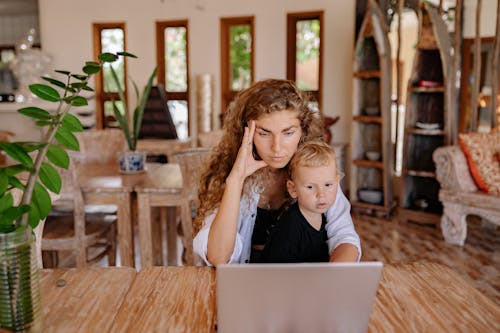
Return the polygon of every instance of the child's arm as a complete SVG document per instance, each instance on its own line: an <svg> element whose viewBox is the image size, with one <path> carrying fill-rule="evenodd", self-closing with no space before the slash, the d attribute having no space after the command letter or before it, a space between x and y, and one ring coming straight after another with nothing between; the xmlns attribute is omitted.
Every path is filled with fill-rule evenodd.
<svg viewBox="0 0 500 333"><path fill-rule="evenodd" d="M345 244L341 244L337 247L333 251L330 256L330 262L356 262L358 257L358 252L357 247L353 245L348 243L343 243Z"/></svg>

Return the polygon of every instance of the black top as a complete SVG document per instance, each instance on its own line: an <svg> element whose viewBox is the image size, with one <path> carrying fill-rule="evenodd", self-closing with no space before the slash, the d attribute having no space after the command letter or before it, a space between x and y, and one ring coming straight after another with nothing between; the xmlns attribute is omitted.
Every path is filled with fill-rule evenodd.
<svg viewBox="0 0 500 333"><path fill-rule="evenodd" d="M265 244L268 242L271 231L276 224L276 220L279 210L270 210L257 207L257 213L253 231L251 245L252 245L251 252L250 262L260 262L260 255Z"/></svg>
<svg viewBox="0 0 500 333"><path fill-rule="evenodd" d="M326 222L326 217L322 214L322 222L320 230L316 230L305 218L300 211L297 203L294 203L278 220L271 233L269 240L261 254L259 262L278 263L311 262L329 262L329 257L327 239L327 233L325 228Z"/></svg>

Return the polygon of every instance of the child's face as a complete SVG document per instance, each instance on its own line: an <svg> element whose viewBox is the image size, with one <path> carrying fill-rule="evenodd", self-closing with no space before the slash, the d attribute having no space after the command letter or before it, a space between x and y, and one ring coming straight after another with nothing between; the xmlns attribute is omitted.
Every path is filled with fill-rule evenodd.
<svg viewBox="0 0 500 333"><path fill-rule="evenodd" d="M338 183L340 179L336 167L335 162L331 161L328 165L314 167L298 166L294 174L294 179L287 181L287 188L292 198L297 198L300 208L306 216L308 213L317 214L321 214L325 212L334 204L338 189Z"/></svg>

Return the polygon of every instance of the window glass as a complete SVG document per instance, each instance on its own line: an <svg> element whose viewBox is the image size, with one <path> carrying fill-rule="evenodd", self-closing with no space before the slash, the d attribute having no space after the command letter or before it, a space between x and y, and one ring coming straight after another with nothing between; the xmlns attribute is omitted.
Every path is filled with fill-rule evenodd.
<svg viewBox="0 0 500 333"><path fill-rule="evenodd" d="M170 92L182 92L187 91L187 63L186 40L186 27L169 27L165 29L165 74L166 90Z"/></svg>
<svg viewBox="0 0 500 333"><path fill-rule="evenodd" d="M173 121L176 128L177 133L179 140L183 140L188 138L188 114L187 101L183 100L169 100L167 103Z"/></svg>
<svg viewBox="0 0 500 333"><path fill-rule="evenodd" d="M319 63L320 41L320 21L317 19L313 19L309 20L303 20L297 21L296 26L296 82L298 87L303 90L310 91L315 91L319 90Z"/></svg>
<svg viewBox="0 0 500 333"><path fill-rule="evenodd" d="M113 52L111 53L122 52L124 49L124 33L122 29L116 28L111 29L105 29L101 30L101 48L102 52ZM105 92L118 92L118 89L112 77L110 68L111 64L109 63L103 63L103 87ZM113 67L117 74L121 87L124 88L124 59L125 58L121 57L113 63Z"/></svg>
<svg viewBox="0 0 500 333"><path fill-rule="evenodd" d="M249 87L251 83L251 61L252 45L251 26L246 24L244 25L234 25L230 27L230 84L231 90L236 91L242 90Z"/></svg>

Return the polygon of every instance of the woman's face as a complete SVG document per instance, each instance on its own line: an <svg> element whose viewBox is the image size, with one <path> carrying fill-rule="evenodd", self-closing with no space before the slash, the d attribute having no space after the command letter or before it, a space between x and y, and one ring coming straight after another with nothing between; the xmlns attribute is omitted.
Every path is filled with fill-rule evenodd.
<svg viewBox="0 0 500 333"><path fill-rule="evenodd" d="M270 168L280 169L286 166L296 151L302 134L300 121L298 118L298 111L292 110L283 110L264 115L255 120L256 128L253 140L257 153L262 160L268 164Z"/></svg>

